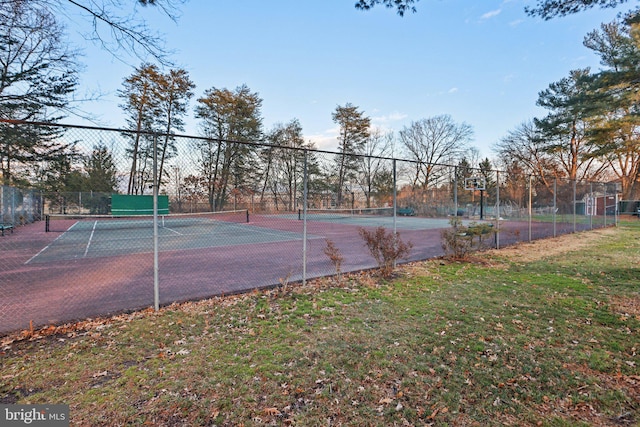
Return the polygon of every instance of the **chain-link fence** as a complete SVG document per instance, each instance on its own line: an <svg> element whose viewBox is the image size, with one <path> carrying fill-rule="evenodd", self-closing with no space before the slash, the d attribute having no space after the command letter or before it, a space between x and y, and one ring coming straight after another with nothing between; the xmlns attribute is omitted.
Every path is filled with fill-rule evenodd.
<svg viewBox="0 0 640 427"><path fill-rule="evenodd" d="M392 238L397 231L400 240L411 244L409 255L400 261L422 260L444 255L442 230L449 228L452 216L466 223L487 223L496 231L489 243L498 247L519 242L615 224L618 204L616 190L602 183L578 183L441 165L432 165L391 158L346 154L266 144L251 144L195 137L130 132L125 130L47 125L47 145L58 150L35 161L10 153L11 140L0 141L2 177L6 183L28 183L39 190L20 190L14 186L2 186L2 222L14 228L0 240L0 332L232 293L380 266L365 243L362 229L371 232L383 228ZM12 135L37 134L35 124L12 124Z"/></svg>
<svg viewBox="0 0 640 427"><path fill-rule="evenodd" d="M23 190L10 186L0 185L0 223L8 225L24 225L42 219L42 207L43 199L39 191L29 190Z"/></svg>

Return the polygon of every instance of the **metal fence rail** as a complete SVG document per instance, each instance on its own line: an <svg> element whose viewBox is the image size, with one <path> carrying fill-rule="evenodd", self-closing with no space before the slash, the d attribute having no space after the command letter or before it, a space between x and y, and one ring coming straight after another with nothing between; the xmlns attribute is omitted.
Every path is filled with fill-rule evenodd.
<svg viewBox="0 0 640 427"><path fill-rule="evenodd" d="M422 260L443 255L441 230L448 227L451 217L459 217L467 224L489 222L498 233L490 245L497 246L616 224L618 203L616 191L607 184L556 180L552 182L529 176L512 176L500 171L461 170L455 166L422 164L406 160L193 137L134 132L118 129L58 126L53 141L68 148L66 157L31 163L13 160L9 177L3 165L4 182L29 183L33 189L20 189L15 185L1 186L1 222L14 225L13 233L0 237L0 333L37 326L244 291L378 266L364 243L360 230L374 230L381 227L414 245L406 261ZM136 205L134 215L113 214L113 193L149 197L156 203ZM166 197L169 211L158 214L157 202ZM38 125L13 123L15 135L26 125L30 132ZM468 178L478 178L482 186L470 190Z"/></svg>

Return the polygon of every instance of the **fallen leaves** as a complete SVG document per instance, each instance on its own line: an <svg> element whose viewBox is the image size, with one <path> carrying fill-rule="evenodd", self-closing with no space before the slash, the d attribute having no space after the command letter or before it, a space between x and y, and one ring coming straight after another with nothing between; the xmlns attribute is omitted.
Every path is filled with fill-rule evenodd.
<svg viewBox="0 0 640 427"><path fill-rule="evenodd" d="M108 371L104 370L106 371L101 371L93 374L92 377L93 378L95 378L104 377L108 375Z"/></svg>
<svg viewBox="0 0 640 427"><path fill-rule="evenodd" d="M266 408L262 411L264 415L271 416L279 416L283 414L276 408L274 407L268 407L270 408Z"/></svg>
<svg viewBox="0 0 640 427"><path fill-rule="evenodd" d="M427 418L429 420L434 420L439 413L440 413L444 414L448 412L448 407L444 406L446 407L436 407L433 411Z"/></svg>

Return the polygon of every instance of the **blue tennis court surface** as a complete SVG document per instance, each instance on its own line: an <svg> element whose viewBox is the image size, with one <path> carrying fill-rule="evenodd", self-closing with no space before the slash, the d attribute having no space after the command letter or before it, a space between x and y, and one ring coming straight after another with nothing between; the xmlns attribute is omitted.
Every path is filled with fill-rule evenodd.
<svg viewBox="0 0 640 427"><path fill-rule="evenodd" d="M111 220L102 223L98 221L76 222L50 244L29 260L26 264L41 263L62 260L71 260L153 252L153 226L141 227L139 223L134 226L124 222L120 224ZM212 222L207 223L195 222L188 226L173 224L159 224L158 231L159 252L169 251L192 250L225 246L292 241L303 239L301 233L277 230L240 223Z"/></svg>
<svg viewBox="0 0 640 427"><path fill-rule="evenodd" d="M158 243L160 252L192 250L229 246L295 241L302 241L302 226L303 222L297 214L262 215L264 221L260 221L260 226L240 221L227 221L213 220L208 216L164 216L158 218ZM153 220L148 218L125 219L92 217L79 219L65 219L54 225L61 234L52 242L25 263L31 264L70 260L77 260L153 252ZM309 224L314 223L338 224L353 227L384 227L389 229L393 228L393 216L373 215L330 215L309 213L307 219ZM396 216L395 221L396 230L423 230L447 228L450 224L448 218L429 218ZM290 225L283 229L269 228L269 218L275 223L283 220ZM321 237L309 235L310 240Z"/></svg>
<svg viewBox="0 0 640 427"><path fill-rule="evenodd" d="M341 224L365 227L377 227L382 226L388 228L393 227L393 216L375 215L345 215L326 213L319 214L313 213L308 213L306 219L310 222L319 222ZM446 228L450 227L450 223L448 218L429 218L410 216L396 216L395 221L397 230L422 230ZM283 214L281 215L273 215L281 218L301 221L299 214ZM466 225L473 221L463 220L463 224Z"/></svg>

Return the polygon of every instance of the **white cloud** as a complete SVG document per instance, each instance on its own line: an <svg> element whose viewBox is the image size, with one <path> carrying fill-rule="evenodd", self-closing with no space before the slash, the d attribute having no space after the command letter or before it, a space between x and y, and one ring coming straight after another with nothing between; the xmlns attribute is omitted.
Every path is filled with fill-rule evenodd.
<svg viewBox="0 0 640 427"><path fill-rule="evenodd" d="M509 24L511 27L515 27L519 25L525 21L521 19L517 19L509 23Z"/></svg>
<svg viewBox="0 0 640 427"><path fill-rule="evenodd" d="M372 117L371 121L374 123L381 124L386 124L391 122L395 122L403 120L408 117L407 114L401 113L399 112L395 112L388 115L376 116Z"/></svg>
<svg viewBox="0 0 640 427"><path fill-rule="evenodd" d="M326 130L319 134L307 135L306 134L306 138L313 143L317 149L332 151L336 149L338 144L337 139L338 134L339 136L339 128L337 126Z"/></svg>
<svg viewBox="0 0 640 427"><path fill-rule="evenodd" d="M502 10L500 9L496 9L498 10L491 11L486 13L482 15L480 19L483 20L489 19L496 16L500 14Z"/></svg>
<svg viewBox="0 0 640 427"><path fill-rule="evenodd" d="M453 88L449 89L448 93L450 93L450 94L458 92L459 89L456 87L451 87Z"/></svg>

